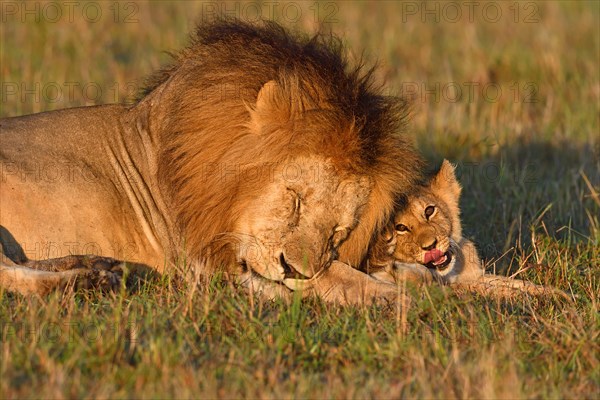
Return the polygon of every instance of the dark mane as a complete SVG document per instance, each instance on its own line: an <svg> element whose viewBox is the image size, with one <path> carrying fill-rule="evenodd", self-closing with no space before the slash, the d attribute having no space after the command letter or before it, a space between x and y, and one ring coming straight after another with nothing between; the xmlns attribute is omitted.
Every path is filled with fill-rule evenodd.
<svg viewBox="0 0 600 400"><path fill-rule="evenodd" d="M340 39L331 34L318 34L311 37L305 34L299 33L293 35L286 31L283 27L272 21L263 21L257 24L252 24L239 20L222 18L210 24L197 25L195 31L190 37L190 43L182 52L171 54L174 62L150 76L141 92L141 97L145 96L169 78L181 64L188 61L201 64L208 60L203 59L211 48L223 51L218 55L222 61L228 61L234 63L241 62L240 56L244 55L253 57L251 65L255 64L260 57L274 68L284 67L301 59L316 61L317 65L325 66L345 67L342 44ZM248 48L252 46L252 52L248 54Z"/></svg>
<svg viewBox="0 0 600 400"><path fill-rule="evenodd" d="M340 39L333 35L320 33L311 36L290 33L274 22L266 21L254 24L228 19L198 26L189 46L174 56L174 62L156 73L149 79L140 101L155 94L159 88L168 121L162 136L164 152L160 159L159 176L172 194L172 201L191 247L203 248L216 235L232 229L234 216L230 215L236 201L241 201L239 184L226 185L208 176L204 182L199 181L200 163L254 165L258 163L279 163L300 154L317 154L330 160L346 173L372 176L376 186L372 194L373 210L365 210L363 220L348 241L347 248L355 248L351 262L368 248L357 235L372 235L373 231L392 210L394 197L412 185L419 173L420 159L410 143L400 134L408 114L407 102L400 98L381 95L381 89L373 83L373 68L349 65ZM286 93L285 114L271 130L260 136L249 129L251 109L261 88L269 81L275 81ZM207 185L221 189L200 193L198 188Z"/></svg>
<svg viewBox="0 0 600 400"><path fill-rule="evenodd" d="M198 25L187 48L174 55L174 62L150 76L141 92L141 99L166 81L184 66L196 67L198 78L203 80L204 86L221 85L224 91L229 90L236 95L243 96L244 101L254 101L259 88L270 79L279 80L284 76L295 75L301 79L301 91L307 93L318 91L320 96L327 95L326 101L334 105L345 115L355 120L364 141L363 154L369 161L373 161L377 147L373 142L381 131L400 131L409 114L408 103L401 97L382 96L380 88L374 83L373 74L375 67L367 68L362 62L353 67L349 67L342 40L331 33L317 33L311 37L301 33L292 34L273 21L263 21L257 24L230 19L222 19L207 25ZM232 71L227 67L246 66L244 81L238 81L237 71ZM206 75L203 71L220 69L221 73ZM196 77L191 73L189 78L192 82Z"/></svg>

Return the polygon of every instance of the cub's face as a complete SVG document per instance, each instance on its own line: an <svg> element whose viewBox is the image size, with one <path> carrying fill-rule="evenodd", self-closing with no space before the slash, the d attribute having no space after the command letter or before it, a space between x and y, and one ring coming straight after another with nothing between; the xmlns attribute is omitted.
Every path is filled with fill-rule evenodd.
<svg viewBox="0 0 600 400"><path fill-rule="evenodd" d="M396 213L393 220L393 257L398 261L409 263L418 263L441 272L452 267L456 259L456 250L462 236L458 204L460 193L460 187L455 177L452 165L445 160L440 170L427 186L408 198L407 205Z"/></svg>

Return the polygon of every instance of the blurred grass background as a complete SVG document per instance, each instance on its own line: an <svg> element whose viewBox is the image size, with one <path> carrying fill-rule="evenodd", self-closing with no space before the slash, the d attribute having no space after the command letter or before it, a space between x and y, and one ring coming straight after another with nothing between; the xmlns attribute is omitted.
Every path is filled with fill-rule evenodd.
<svg viewBox="0 0 600 400"><path fill-rule="evenodd" d="M570 306L532 299L508 304L455 296L437 288L416 295L417 305L404 314L390 309L329 308L316 301L266 304L216 283L193 296L173 290L170 281L113 297L94 294L56 297L40 301L3 294L0 298L0 397L248 397L569 397L596 398L600 396L599 329L600 221L600 3L580 1L451 3L445 2L169 2L77 2L70 15L64 2L1 2L0 76L1 82L0 116L5 117L76 106L130 101L146 75L170 60L167 53L183 48L195 23L220 11L253 21L259 14L294 29L310 32L329 29L345 38L351 57L380 63L379 77L390 94L408 94L414 104L410 134L433 166L446 157L456 164L464 189L462 203L465 233L475 240L490 269L508 273L526 269L520 276L535 282L553 285L580 296ZM56 329L48 338L46 328Z"/></svg>

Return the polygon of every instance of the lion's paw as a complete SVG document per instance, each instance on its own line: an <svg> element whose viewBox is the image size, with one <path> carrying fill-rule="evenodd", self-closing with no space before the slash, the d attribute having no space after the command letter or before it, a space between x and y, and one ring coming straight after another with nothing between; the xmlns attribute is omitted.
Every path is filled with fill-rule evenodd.
<svg viewBox="0 0 600 400"><path fill-rule="evenodd" d="M81 272L74 277L74 286L76 290L85 289L90 289L106 291L113 291L117 290L121 287L123 279L123 269L115 268L114 266L110 269L95 268L82 270L78 271Z"/></svg>

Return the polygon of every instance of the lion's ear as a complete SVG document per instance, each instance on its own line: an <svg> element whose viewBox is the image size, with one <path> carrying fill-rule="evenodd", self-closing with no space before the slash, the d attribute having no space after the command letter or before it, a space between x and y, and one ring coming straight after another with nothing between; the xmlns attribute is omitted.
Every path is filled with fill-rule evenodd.
<svg viewBox="0 0 600 400"><path fill-rule="evenodd" d="M458 203L461 192L461 187L455 175L455 168L449 161L445 159L442 164L439 170L431 182L431 188L434 193L452 203Z"/></svg>
<svg viewBox="0 0 600 400"><path fill-rule="evenodd" d="M256 132L261 132L263 127L274 123L276 124L288 121L290 117L289 102L283 89L276 81L272 80L264 84L257 95L255 107L248 107L251 117L251 125Z"/></svg>
<svg viewBox="0 0 600 400"><path fill-rule="evenodd" d="M271 109L273 105L278 103L279 98L281 91L279 85L273 79L264 84L260 90L257 96L255 110L259 112L264 111L272 111Z"/></svg>

